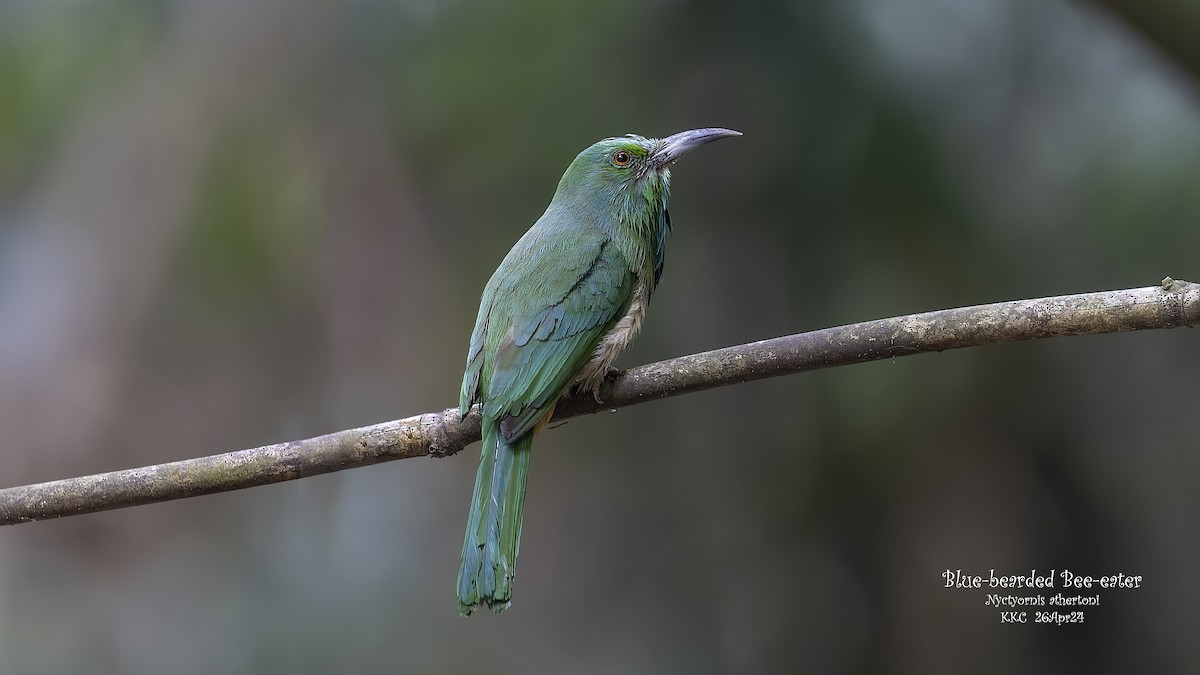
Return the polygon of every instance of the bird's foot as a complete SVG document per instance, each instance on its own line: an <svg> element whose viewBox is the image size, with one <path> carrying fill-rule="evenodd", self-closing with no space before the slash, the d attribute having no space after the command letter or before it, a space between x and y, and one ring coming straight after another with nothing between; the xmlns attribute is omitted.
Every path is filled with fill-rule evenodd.
<svg viewBox="0 0 1200 675"><path fill-rule="evenodd" d="M592 387L592 393L595 400L598 404L604 404L600 396L600 390L602 385L605 381L614 379L624 374L625 370L609 366L604 376L598 379Z"/></svg>

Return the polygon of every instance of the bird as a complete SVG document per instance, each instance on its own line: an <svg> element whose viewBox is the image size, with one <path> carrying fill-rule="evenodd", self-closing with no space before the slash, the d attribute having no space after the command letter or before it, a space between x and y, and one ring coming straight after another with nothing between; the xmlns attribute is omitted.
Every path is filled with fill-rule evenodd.
<svg viewBox="0 0 1200 675"><path fill-rule="evenodd" d="M458 610L463 617L484 606L498 613L510 607L533 439L547 425L560 397L572 390L591 393L599 401L599 389L615 358L639 332L649 301L663 273L665 247L671 224L668 208L672 164L698 146L742 133L720 127L686 130L660 139L631 134L603 139L580 152L566 169L545 212L508 252L485 286L470 340L460 395L460 416L465 417L476 402L481 404L482 449L472 495L457 581Z"/></svg>

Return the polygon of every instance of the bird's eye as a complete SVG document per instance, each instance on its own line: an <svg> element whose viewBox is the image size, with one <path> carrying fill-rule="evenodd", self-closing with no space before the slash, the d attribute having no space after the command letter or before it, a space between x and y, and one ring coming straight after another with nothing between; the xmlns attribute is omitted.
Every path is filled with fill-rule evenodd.
<svg viewBox="0 0 1200 675"><path fill-rule="evenodd" d="M619 167L623 167L628 165L632 161L632 157L630 153L624 150L618 150L612 154L612 160L615 165Z"/></svg>

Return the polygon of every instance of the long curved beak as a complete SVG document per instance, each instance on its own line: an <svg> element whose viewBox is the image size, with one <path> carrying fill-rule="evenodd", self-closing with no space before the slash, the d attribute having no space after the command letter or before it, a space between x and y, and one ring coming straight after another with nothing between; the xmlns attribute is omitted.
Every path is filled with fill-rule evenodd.
<svg viewBox="0 0 1200 675"><path fill-rule="evenodd" d="M742 136L740 132L722 128L704 128L684 131L671 135L661 140L658 148L650 158L650 162L660 168L668 166L693 149L716 140L729 137Z"/></svg>

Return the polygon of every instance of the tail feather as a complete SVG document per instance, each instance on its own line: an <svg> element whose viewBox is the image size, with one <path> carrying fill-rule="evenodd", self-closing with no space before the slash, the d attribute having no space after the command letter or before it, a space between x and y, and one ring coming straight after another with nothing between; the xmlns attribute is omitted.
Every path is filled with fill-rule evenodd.
<svg viewBox="0 0 1200 675"><path fill-rule="evenodd" d="M458 579L458 601L460 613L465 616L484 605L497 612L507 609L511 602L511 593L521 532L524 501L533 434L528 434L510 445L504 441L495 422L484 423L483 444L466 531Z"/></svg>

